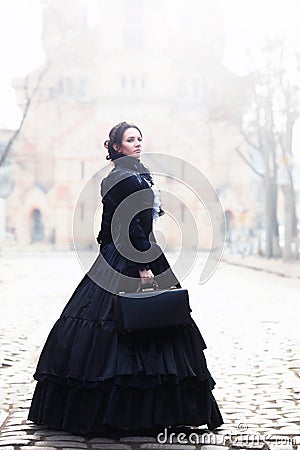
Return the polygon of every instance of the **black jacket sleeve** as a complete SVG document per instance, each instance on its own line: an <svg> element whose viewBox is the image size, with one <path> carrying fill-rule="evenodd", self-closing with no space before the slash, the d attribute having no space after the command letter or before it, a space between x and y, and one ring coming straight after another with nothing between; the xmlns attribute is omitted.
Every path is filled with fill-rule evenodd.
<svg viewBox="0 0 300 450"><path fill-rule="evenodd" d="M128 224L129 226L129 238L131 243L136 250L143 252L150 248L150 239L155 241L152 231L153 207L153 191L141 176L134 174L125 177L113 185L106 195L103 200L113 204L114 209L120 208L121 212L117 219L119 225L121 230L121 235L128 234ZM140 269L148 268L147 264L143 263L138 263ZM132 220L128 220L128 217L132 218ZM122 210L122 201L124 207Z"/></svg>

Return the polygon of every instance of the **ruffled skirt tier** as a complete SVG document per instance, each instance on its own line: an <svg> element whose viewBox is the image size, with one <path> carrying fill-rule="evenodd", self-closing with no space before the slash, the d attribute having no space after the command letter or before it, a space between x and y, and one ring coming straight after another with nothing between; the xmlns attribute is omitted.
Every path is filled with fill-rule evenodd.
<svg viewBox="0 0 300 450"><path fill-rule="evenodd" d="M124 334L118 333L113 316L113 293L105 290L95 282L95 278L86 273L77 287L49 334L40 356L34 376L37 381L29 412L28 419L38 424L83 435L108 435L116 433L151 433L164 427L184 425L197 426L206 424L210 430L223 424L219 409L211 391L215 383L208 370L203 350L207 347L194 321L187 325L179 328Z"/></svg>

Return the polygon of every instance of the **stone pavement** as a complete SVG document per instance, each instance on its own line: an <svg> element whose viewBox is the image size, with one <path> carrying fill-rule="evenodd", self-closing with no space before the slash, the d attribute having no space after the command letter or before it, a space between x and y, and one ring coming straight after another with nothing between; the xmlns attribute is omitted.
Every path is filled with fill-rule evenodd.
<svg viewBox="0 0 300 450"><path fill-rule="evenodd" d="M300 261L286 261L280 258L275 258L267 259L263 257L247 255L245 256L235 253L231 253L229 249L225 249L225 251L222 257L222 261L230 264L248 268L274 274L285 277L292 278L300 278Z"/></svg>
<svg viewBox="0 0 300 450"><path fill-rule="evenodd" d="M189 435L177 434L166 439L162 435L159 441L153 437L127 437L116 440L100 438L89 439L35 425L26 420L35 383L32 377L40 350L55 320L81 278L82 271L73 252L47 252L40 254L11 253L0 259L0 290L1 302L0 333L0 374L1 378L0 395L0 449L15 450L23 447L28 450L67 449L145 450L156 449L187 449L219 450L255 448L259 449L300 450L300 368L298 326L293 318L297 312L300 281L282 279L271 274L258 273L237 267L221 264L212 281L200 287L192 276L184 283L189 289L191 297L198 301L192 304L193 314L208 344L207 355L208 365L217 383L215 392L225 423L221 428L214 432L208 432L204 426L194 431ZM235 292L240 291L242 285L245 289L242 302ZM256 298L250 289L256 284L264 287L255 291ZM198 302L199 297L210 298L211 302ZM266 291L271 295L269 300L265 295ZM281 309L282 300L287 308ZM258 304L253 309L253 300Z"/></svg>

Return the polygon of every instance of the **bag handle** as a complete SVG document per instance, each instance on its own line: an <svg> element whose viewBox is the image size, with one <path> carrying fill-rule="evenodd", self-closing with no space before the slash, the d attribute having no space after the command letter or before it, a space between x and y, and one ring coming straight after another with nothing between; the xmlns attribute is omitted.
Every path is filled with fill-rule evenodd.
<svg viewBox="0 0 300 450"><path fill-rule="evenodd" d="M142 282L139 282L136 293L137 292L150 291L159 290L159 286L156 280L154 278L153 282L149 283L142 284Z"/></svg>

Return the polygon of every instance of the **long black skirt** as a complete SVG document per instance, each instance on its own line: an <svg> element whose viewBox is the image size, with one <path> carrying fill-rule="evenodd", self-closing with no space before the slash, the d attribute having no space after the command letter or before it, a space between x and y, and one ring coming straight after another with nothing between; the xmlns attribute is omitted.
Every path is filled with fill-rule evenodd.
<svg viewBox="0 0 300 450"><path fill-rule="evenodd" d="M165 427L206 425L210 429L218 428L223 422L219 409L212 393L215 383L207 367L203 351L206 345L194 321L185 327L158 331L121 334L117 331L113 315L113 289L108 289L108 285L115 287L114 276L106 271L105 261L120 272L132 273L133 267L118 253L112 244L105 246L91 268L78 285L49 334L40 356L34 376L37 381L27 420L59 430L66 430L80 435L107 436L134 434L152 434ZM170 268L163 254L150 266L155 274L168 273L161 280L161 287L172 286L177 280ZM100 280L106 279L104 287Z"/></svg>

